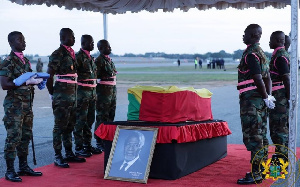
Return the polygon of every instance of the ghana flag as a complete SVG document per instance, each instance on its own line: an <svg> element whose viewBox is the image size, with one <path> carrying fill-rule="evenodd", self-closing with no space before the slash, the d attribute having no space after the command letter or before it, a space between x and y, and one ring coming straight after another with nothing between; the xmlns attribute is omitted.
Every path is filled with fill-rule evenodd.
<svg viewBox="0 0 300 187"><path fill-rule="evenodd" d="M195 89L192 87L185 87L179 88L176 86L135 86L128 89L128 99L129 101L127 117L128 120L137 120L155 122L163 122L174 123L186 121L197 121L212 120L213 118L211 108L211 99L212 93L208 90L204 88L202 89Z"/></svg>

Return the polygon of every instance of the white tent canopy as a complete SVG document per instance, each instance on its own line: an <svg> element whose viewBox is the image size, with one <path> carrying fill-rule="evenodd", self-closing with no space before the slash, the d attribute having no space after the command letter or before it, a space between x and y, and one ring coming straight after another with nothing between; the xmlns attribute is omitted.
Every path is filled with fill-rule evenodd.
<svg viewBox="0 0 300 187"><path fill-rule="evenodd" d="M171 12L175 9L180 9L187 12L191 8L196 8L200 10L206 10L214 7L217 9L225 9L231 7L238 9L243 9L253 7L258 9L262 9L266 7L271 6L275 8L283 8L291 4L291 0L9 0L21 5L38 5L45 4L48 6L56 5L60 7L64 6L67 9L74 9L97 12L117 14L124 13L128 11L133 12L139 12L145 10L151 12L155 12L160 9L166 12Z"/></svg>

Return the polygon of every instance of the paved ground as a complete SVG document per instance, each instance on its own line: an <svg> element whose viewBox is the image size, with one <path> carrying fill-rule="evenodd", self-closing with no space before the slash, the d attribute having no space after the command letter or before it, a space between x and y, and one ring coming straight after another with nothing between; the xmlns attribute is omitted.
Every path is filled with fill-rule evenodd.
<svg viewBox="0 0 300 187"><path fill-rule="evenodd" d="M212 100L212 110L214 119L220 119L228 122L229 127L233 134L228 136L228 144L243 144L240 123L239 112L238 93L236 89L235 82L229 82L225 83L221 82L217 82L213 84L207 83L201 83L193 85L176 85L179 86L192 86L195 88L207 88L213 93ZM30 166L35 168L53 163L54 153L52 146L52 139L53 117L50 100L49 101L47 90L45 89L41 91L36 88L36 91L33 108L35 117L34 118L34 127L33 129L37 164L39 165L35 166L32 163L32 152L30 148L29 160ZM118 121L122 121L127 120L127 108L128 104L127 95L127 89L137 84L141 85L144 83L125 83L119 82L117 86L118 91L117 98L117 108L115 120ZM6 134L6 132L2 121L0 121L0 178L4 176L6 164L3 155L3 151ZM0 90L0 117L1 120L4 114L2 105L4 97L6 94L4 90ZM300 146L300 138L298 137L297 145ZM298 108L298 116L300 111ZM298 128L299 130L299 123Z"/></svg>

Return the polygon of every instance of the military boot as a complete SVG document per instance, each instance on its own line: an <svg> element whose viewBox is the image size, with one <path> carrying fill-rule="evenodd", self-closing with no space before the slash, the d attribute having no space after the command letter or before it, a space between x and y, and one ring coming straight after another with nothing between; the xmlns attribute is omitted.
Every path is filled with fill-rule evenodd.
<svg viewBox="0 0 300 187"><path fill-rule="evenodd" d="M78 162L76 163L86 162L86 159L85 158L81 158L76 156L75 155L72 150L66 150L65 160L64 158L64 160L68 162Z"/></svg>
<svg viewBox="0 0 300 187"><path fill-rule="evenodd" d="M264 166L260 163L260 167L259 170L260 168L262 178L265 179L266 178L266 174L263 174L263 173L265 170ZM263 162L266 163L268 159L268 156L264 156Z"/></svg>
<svg viewBox="0 0 300 187"><path fill-rule="evenodd" d="M262 183L263 178L261 177L263 176L257 175L251 172L247 172L244 178L238 179L237 184L257 184Z"/></svg>
<svg viewBox="0 0 300 187"><path fill-rule="evenodd" d="M22 182L22 180L16 172L15 173L14 166L14 160L6 160L7 168L7 170L5 174L5 179L13 182Z"/></svg>
<svg viewBox="0 0 300 187"><path fill-rule="evenodd" d="M69 165L63 158L60 150L55 150L55 156L54 165L60 167L65 168L69 168Z"/></svg>
<svg viewBox="0 0 300 187"><path fill-rule="evenodd" d="M92 154L101 154L103 151L99 149L98 150L95 146L94 148L91 144L84 144L84 149L85 149Z"/></svg>
<svg viewBox="0 0 300 187"><path fill-rule="evenodd" d="M75 155L77 156L84 157L88 157L92 156L92 153L90 152L86 149L85 148L80 146L76 146L75 151Z"/></svg>
<svg viewBox="0 0 300 187"><path fill-rule="evenodd" d="M105 152L104 151L104 143L102 139L98 138L96 141L96 147L97 151Z"/></svg>
<svg viewBox="0 0 300 187"><path fill-rule="evenodd" d="M27 161L27 156L23 156L19 157L19 168L18 175L22 176L26 175L31 176L42 176L42 173L40 172L36 172L29 167Z"/></svg>
<svg viewBox="0 0 300 187"><path fill-rule="evenodd" d="M263 179L261 173L260 169L259 171L259 166L257 165L253 165L252 168L252 172L247 172L245 177L240 179L238 179L237 184L257 184L262 183Z"/></svg>

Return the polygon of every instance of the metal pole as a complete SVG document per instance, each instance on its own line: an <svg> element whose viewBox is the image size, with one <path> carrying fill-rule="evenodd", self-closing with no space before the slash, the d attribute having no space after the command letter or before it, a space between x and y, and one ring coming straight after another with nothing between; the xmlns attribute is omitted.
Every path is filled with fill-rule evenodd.
<svg viewBox="0 0 300 187"><path fill-rule="evenodd" d="M290 80L290 100L289 107L290 105L289 114L289 154L288 156L289 160L288 175L290 176L288 179L288 187L295 187L296 180L298 176L296 173L297 166L296 149L297 127L297 119L298 97L298 14L299 4L298 0L291 0L291 49Z"/></svg>
<svg viewBox="0 0 300 187"><path fill-rule="evenodd" d="M107 14L105 13L103 13L103 21L104 35L104 39L107 40Z"/></svg>

